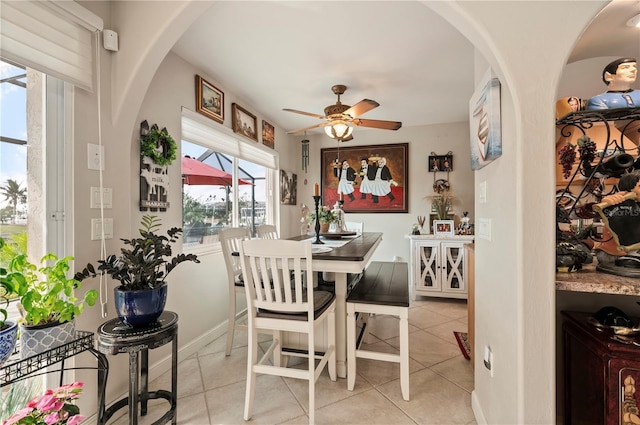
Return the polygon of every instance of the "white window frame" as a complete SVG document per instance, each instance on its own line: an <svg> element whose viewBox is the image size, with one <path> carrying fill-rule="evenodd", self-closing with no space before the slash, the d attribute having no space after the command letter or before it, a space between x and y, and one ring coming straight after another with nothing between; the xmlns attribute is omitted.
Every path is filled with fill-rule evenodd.
<svg viewBox="0 0 640 425"><path fill-rule="evenodd" d="M183 106L182 111L182 135L181 139L233 157L233 181L238 181L237 158L264 166L267 170L265 174L266 184L266 221L274 224L278 218L277 191L273 189L278 181L279 165L279 155L277 151L255 143L246 142L230 129L219 124ZM220 250L220 243L184 246L184 252L200 253ZM238 226L239 218L238 209L234 207L234 213L232 219L232 226ZM233 204L238 206L238 191L233 190Z"/></svg>

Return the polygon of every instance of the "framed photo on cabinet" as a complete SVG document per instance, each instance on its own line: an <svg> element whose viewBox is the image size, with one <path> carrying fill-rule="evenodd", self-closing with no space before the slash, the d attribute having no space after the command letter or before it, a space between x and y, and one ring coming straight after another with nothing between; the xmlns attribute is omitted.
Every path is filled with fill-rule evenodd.
<svg viewBox="0 0 640 425"><path fill-rule="evenodd" d="M454 220L433 220L433 234L441 236L453 236L455 231L454 226Z"/></svg>

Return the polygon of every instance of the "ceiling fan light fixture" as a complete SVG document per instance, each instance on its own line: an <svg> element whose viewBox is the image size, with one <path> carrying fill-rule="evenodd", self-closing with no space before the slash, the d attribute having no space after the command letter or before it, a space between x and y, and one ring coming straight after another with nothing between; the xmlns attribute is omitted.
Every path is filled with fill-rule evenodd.
<svg viewBox="0 0 640 425"><path fill-rule="evenodd" d="M628 20L626 23L627 26L630 27L640 28L640 14L638 14Z"/></svg>
<svg viewBox="0 0 640 425"><path fill-rule="evenodd" d="M352 134L353 127L349 126L346 121L342 120L336 120L331 123L331 125L325 126L325 132L328 136L332 138L341 140L348 137Z"/></svg>

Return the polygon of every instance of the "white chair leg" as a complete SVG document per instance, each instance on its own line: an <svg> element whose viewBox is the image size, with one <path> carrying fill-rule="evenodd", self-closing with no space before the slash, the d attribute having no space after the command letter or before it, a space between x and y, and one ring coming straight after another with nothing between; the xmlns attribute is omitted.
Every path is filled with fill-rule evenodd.
<svg viewBox="0 0 640 425"><path fill-rule="evenodd" d="M273 355L273 362L274 366L278 367L282 366L282 348L281 343L282 339L281 332L277 330L273 330L272 338L278 343L274 346Z"/></svg>
<svg viewBox="0 0 640 425"><path fill-rule="evenodd" d="M236 291L230 291L229 302L228 327L226 345L225 355L230 356L232 349L234 334L235 326L236 304Z"/></svg>
<svg viewBox="0 0 640 425"><path fill-rule="evenodd" d="M402 394L404 400L409 402L409 357L408 324L408 309L404 309L400 316L400 328L399 332L400 346L400 378Z"/></svg>
<svg viewBox="0 0 640 425"><path fill-rule="evenodd" d="M335 328L335 310L331 310L327 318L327 325L328 329L327 333L328 337L328 346L331 347L332 351L328 359L328 369L330 378L333 382L337 380L336 359L336 351Z"/></svg>
<svg viewBox="0 0 640 425"><path fill-rule="evenodd" d="M356 371L356 331L355 306L351 303L347 303L347 378L348 390L353 391L355 383Z"/></svg>
<svg viewBox="0 0 640 425"><path fill-rule="evenodd" d="M248 328L248 344L247 367L247 377L245 399L244 419L249 420L252 415L252 410L254 398L256 382L256 374L254 371L254 367L257 363L257 347L258 349L257 340L257 332L251 327Z"/></svg>
<svg viewBox="0 0 640 425"><path fill-rule="evenodd" d="M308 403L309 407L309 424L311 425L315 423L315 361L314 355L315 349L315 342L313 337L313 333L308 333L308 383L309 399Z"/></svg>

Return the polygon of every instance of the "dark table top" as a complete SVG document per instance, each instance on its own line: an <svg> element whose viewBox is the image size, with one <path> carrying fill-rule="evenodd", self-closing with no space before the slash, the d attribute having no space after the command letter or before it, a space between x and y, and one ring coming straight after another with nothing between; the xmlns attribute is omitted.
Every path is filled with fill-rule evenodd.
<svg viewBox="0 0 640 425"><path fill-rule="evenodd" d="M324 253L313 253L313 259L344 261L363 261L366 255L371 249L382 237L382 233L378 232L364 232L359 236L351 239L349 242L342 246L333 248L330 252ZM316 236L302 235L289 238L287 240L296 240L301 241L309 239L313 241Z"/></svg>

